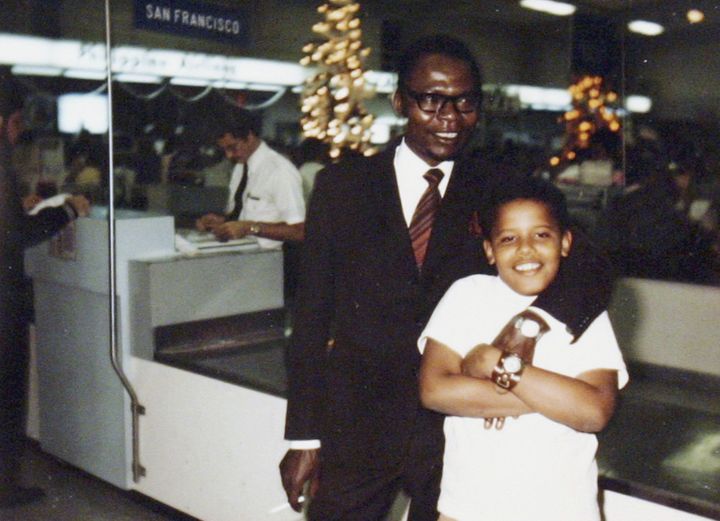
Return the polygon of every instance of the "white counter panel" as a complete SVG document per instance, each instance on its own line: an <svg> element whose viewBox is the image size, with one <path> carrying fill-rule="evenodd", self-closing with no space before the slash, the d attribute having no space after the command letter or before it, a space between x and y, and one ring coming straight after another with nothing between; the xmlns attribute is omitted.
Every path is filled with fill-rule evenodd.
<svg viewBox="0 0 720 521"><path fill-rule="evenodd" d="M137 491L205 521L271 520L276 521L303 520L302 516L288 507L271 514L272 509L287 504L279 476L278 465L288 446L283 439L286 400L153 362L133 357L133 382L147 414L140 418L140 444L141 460L148 474L133 486Z"/></svg>
<svg viewBox="0 0 720 521"><path fill-rule="evenodd" d="M713 521L709 518L681 511L658 504L611 491L605 491L603 508L604 516L604 521Z"/></svg>

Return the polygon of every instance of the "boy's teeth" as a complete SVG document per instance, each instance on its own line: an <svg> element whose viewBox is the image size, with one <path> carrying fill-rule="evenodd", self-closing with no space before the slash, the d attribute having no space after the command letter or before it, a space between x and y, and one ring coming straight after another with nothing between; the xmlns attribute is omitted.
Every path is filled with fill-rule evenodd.
<svg viewBox="0 0 720 521"><path fill-rule="evenodd" d="M455 138L457 135L457 133L455 132L440 132L436 133L436 135L442 138Z"/></svg>
<svg viewBox="0 0 720 521"><path fill-rule="evenodd" d="M539 268L540 264L538 263L525 263L523 264L517 265L515 269L519 271L530 271Z"/></svg>

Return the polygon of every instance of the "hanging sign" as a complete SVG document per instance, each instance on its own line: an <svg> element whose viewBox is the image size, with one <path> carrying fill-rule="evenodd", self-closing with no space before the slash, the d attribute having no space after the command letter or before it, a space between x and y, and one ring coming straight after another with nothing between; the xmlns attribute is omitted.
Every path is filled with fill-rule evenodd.
<svg viewBox="0 0 720 521"><path fill-rule="evenodd" d="M249 36L249 22L247 10L240 8L228 8L190 0L160 0L156 1L134 0L134 23L136 28L190 37L210 39L246 46Z"/></svg>

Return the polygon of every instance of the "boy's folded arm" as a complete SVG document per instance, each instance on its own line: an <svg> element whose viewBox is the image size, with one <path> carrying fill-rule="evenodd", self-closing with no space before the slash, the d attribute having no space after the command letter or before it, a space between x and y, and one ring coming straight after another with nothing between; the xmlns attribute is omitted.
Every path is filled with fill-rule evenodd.
<svg viewBox="0 0 720 521"><path fill-rule="evenodd" d="M612 416L615 408L617 393L617 371L609 369L596 369L582 373L577 378L573 378L532 366L526 366L520 381L511 391L533 410L553 420L582 432L598 432L604 428Z"/></svg>
<svg viewBox="0 0 720 521"><path fill-rule="evenodd" d="M525 403L511 393L498 394L492 381L473 377L462 374L462 359L459 354L447 346L429 337L423 355L420 373L420 395L423 405L427 408L446 414L479 418L490 417L515 416L532 412Z"/></svg>

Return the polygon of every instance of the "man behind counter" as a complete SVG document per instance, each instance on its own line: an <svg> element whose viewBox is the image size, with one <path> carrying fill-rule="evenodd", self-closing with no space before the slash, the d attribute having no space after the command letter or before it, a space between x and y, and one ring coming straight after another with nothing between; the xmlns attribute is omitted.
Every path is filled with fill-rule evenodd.
<svg viewBox="0 0 720 521"><path fill-rule="evenodd" d="M198 231L210 231L220 240L238 239L250 235L257 237L259 245L264 248L279 248L283 241L302 241L304 237L305 208L300 173L289 160L269 147L260 137L260 121L246 110L222 121L217 136L217 145L224 151L226 158L235 164L230 181L228 200L224 215L210 213L202 216L195 222Z"/></svg>

